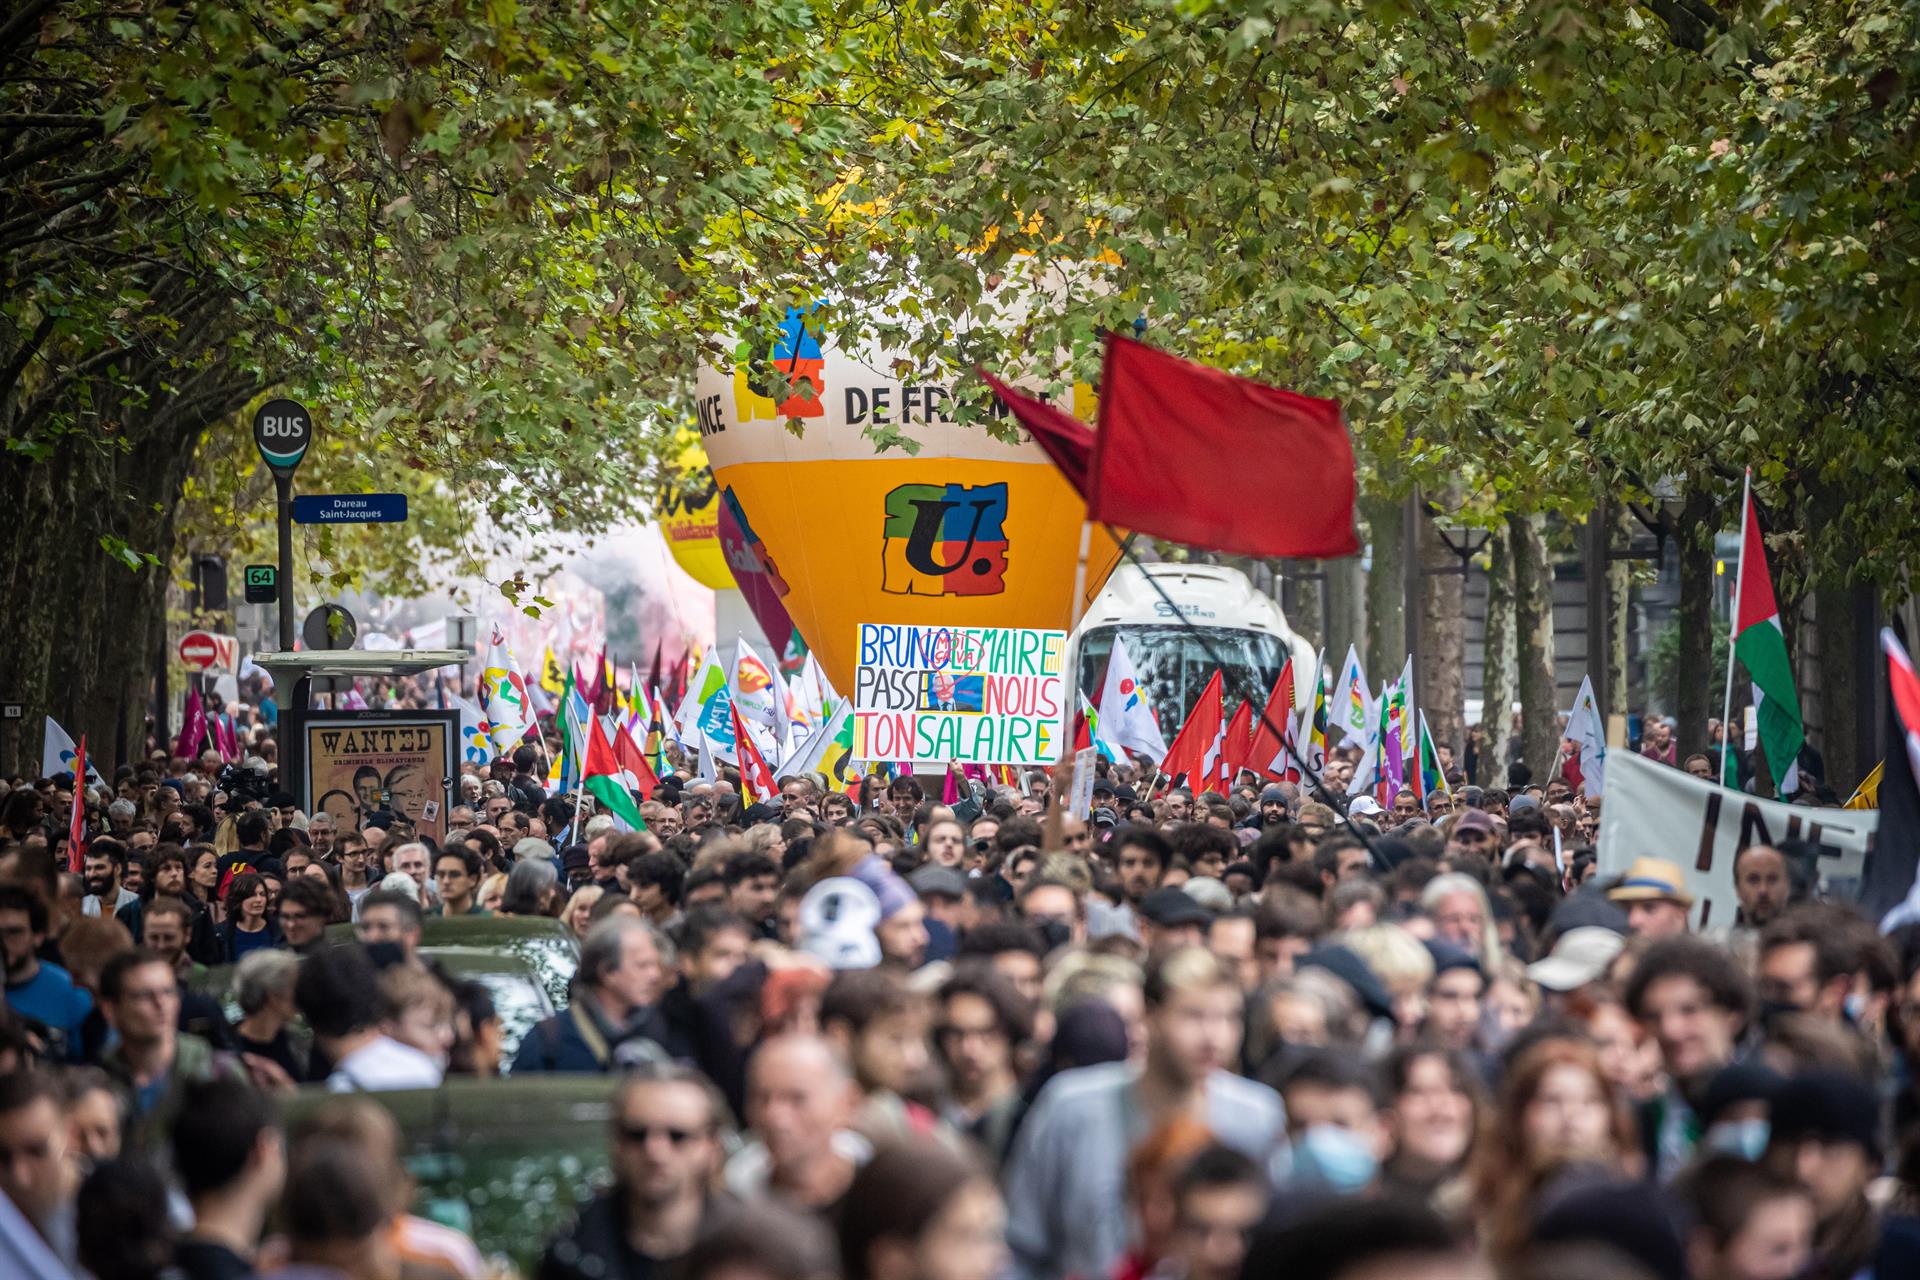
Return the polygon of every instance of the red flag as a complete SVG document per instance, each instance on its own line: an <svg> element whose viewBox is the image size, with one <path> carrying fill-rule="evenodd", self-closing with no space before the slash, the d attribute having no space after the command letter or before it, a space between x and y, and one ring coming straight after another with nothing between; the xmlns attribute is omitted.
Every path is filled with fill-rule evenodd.
<svg viewBox="0 0 1920 1280"><path fill-rule="evenodd" d="M1049 403L1015 390L981 368L980 374L1074 488L1085 497L1090 463L1094 450L1094 432L1072 415Z"/></svg>
<svg viewBox="0 0 1920 1280"><path fill-rule="evenodd" d="M737 704L730 701L729 710L732 717L743 798L746 804L751 805L777 796L778 789L768 767L752 741L739 715Z"/></svg>
<svg viewBox="0 0 1920 1280"><path fill-rule="evenodd" d="M1225 796L1241 769L1249 766L1249 751L1252 735L1252 709L1250 701L1243 700L1226 727L1221 753L1220 784L1216 789Z"/></svg>
<svg viewBox="0 0 1920 1280"><path fill-rule="evenodd" d="M82 874L87 843L85 836L85 798L88 765L86 747L86 737L84 732L79 741L73 766L74 784L70 809L68 869L70 873Z"/></svg>
<svg viewBox="0 0 1920 1280"><path fill-rule="evenodd" d="M1199 770L1221 736L1224 722L1222 673L1216 669L1170 747L1159 769L1170 778L1176 778L1183 774Z"/></svg>
<svg viewBox="0 0 1920 1280"><path fill-rule="evenodd" d="M1272 766L1279 757L1291 725L1293 693L1293 667L1289 657L1278 676L1267 700L1262 719L1253 724L1251 741L1247 754L1248 766L1258 772L1270 776L1277 776Z"/></svg>
<svg viewBox="0 0 1920 1280"><path fill-rule="evenodd" d="M1100 389L1100 405L1087 493L1090 518L1191 545L1239 554L1295 558L1335 558L1360 552L1354 526L1355 463L1338 402L1287 391L1186 361L1118 334L1109 334Z"/></svg>

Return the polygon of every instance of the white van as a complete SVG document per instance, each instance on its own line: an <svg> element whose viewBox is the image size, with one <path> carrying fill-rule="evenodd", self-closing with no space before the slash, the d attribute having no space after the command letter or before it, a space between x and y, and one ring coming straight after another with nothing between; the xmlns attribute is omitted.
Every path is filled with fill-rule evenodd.
<svg viewBox="0 0 1920 1280"><path fill-rule="evenodd" d="M1080 692L1092 703L1098 700L1115 634L1122 637L1167 740L1171 741L1218 664L1226 674L1226 714L1232 715L1243 690L1259 710L1289 656L1294 664L1294 696L1296 710L1311 696L1318 658L1308 642L1291 630L1278 603L1256 590L1243 572L1227 566L1177 563L1123 564L1114 572L1069 639L1070 658Z"/></svg>

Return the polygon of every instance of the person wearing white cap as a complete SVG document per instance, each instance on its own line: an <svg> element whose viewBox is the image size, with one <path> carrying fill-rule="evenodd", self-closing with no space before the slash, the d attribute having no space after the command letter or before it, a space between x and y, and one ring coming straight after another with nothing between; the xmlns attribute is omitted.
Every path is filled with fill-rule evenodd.
<svg viewBox="0 0 1920 1280"><path fill-rule="evenodd" d="M1596 926L1585 926L1570 929L1557 940L1549 955L1527 966L1527 976L1544 989L1564 998L1589 984L1605 978L1611 965L1624 949L1626 939L1612 930Z"/></svg>

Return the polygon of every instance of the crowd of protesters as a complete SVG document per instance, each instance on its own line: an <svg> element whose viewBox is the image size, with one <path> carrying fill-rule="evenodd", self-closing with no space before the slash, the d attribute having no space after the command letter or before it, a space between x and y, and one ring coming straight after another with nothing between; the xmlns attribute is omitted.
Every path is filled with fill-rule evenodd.
<svg viewBox="0 0 1920 1280"><path fill-rule="evenodd" d="M1810 848L1754 846L1739 855L1737 918L1708 934L1693 931L1680 847L1636 850L1624 875L1600 876L1593 846L1601 802L1564 783L1398 793L1387 806L1245 777L1226 795L1154 787L1152 769L1102 761L1088 817L1059 813L1046 772L937 803L913 777L866 778L850 796L816 775L779 778L779 797L746 805L733 779L666 778L631 832L572 796L548 796L533 747L463 775L443 843L418 838L403 813L310 814L274 782L269 731L257 730L242 771L161 753L92 786L81 871L66 870L71 775L18 782L0 798L0 934L7 970L0 1062L0 1267L5 1275L479 1277L495 1265L458 1232L415 1216L399 1131L379 1097L460 1077L614 1074L607 1187L577 1186L578 1223L545 1244L541 1277L725 1280L1443 1280L1841 1280L1920 1277L1920 932L1882 936L1844 902L1820 901ZM419 951L426 917L552 916L580 942L569 1002L508 1052L486 989L441 970ZM332 1095L283 1127L272 1100L305 1084ZM201 979L227 966L234 1021ZM1325 783L1341 790L1354 761L1336 750Z"/></svg>

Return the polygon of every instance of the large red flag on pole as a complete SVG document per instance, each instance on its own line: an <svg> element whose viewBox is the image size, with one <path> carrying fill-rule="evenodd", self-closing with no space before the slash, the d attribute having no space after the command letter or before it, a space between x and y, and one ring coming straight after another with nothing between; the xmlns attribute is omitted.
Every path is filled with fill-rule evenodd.
<svg viewBox="0 0 1920 1280"><path fill-rule="evenodd" d="M1332 558L1357 554L1361 547L1354 527L1355 463L1338 403L1277 388L1183 360L1119 334L1108 335L1087 499L1091 519L1199 547L1263 557Z"/></svg>
<svg viewBox="0 0 1920 1280"><path fill-rule="evenodd" d="M1171 356L1120 334L1108 334L1096 432L1055 406L1020 392L981 369L982 376L1088 503L1088 518L1196 546L1265 557L1332 558L1359 553L1360 543L1354 528L1355 468L1352 448L1337 402L1276 388Z"/></svg>

